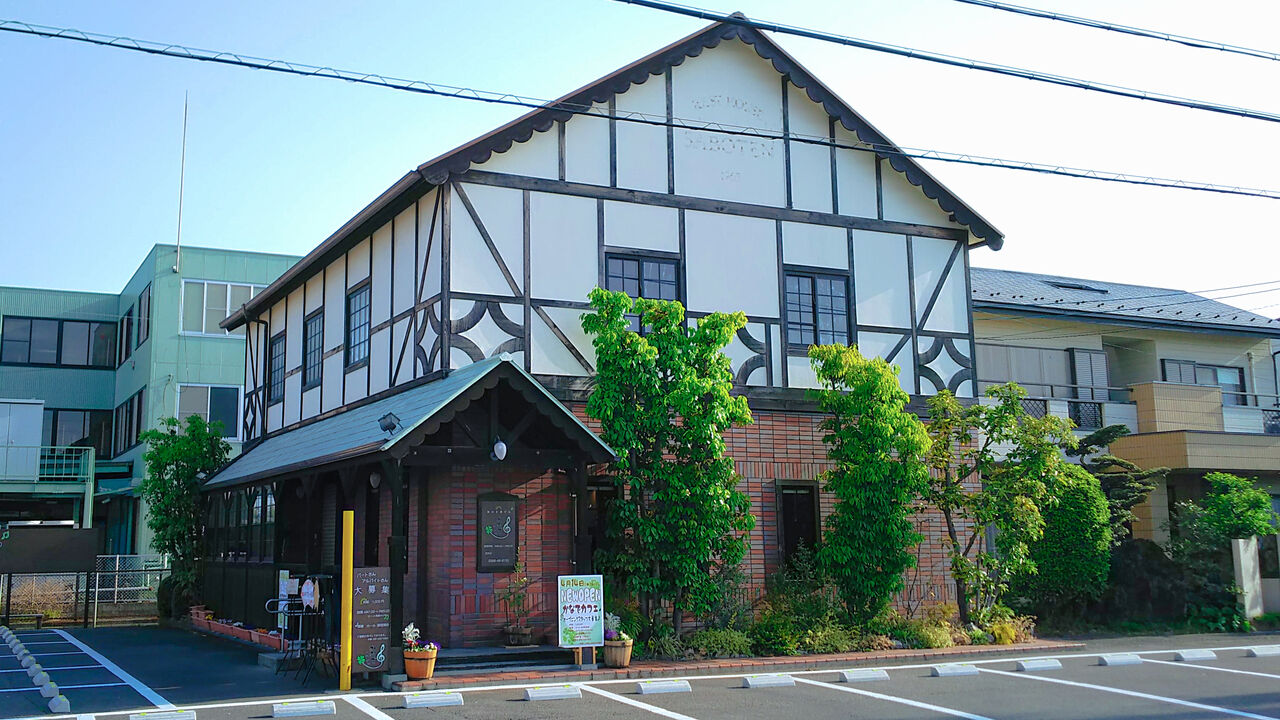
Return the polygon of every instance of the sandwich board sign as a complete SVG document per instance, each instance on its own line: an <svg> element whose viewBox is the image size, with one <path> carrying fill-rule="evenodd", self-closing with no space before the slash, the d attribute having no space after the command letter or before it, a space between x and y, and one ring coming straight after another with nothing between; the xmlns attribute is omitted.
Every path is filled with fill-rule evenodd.
<svg viewBox="0 0 1280 720"><path fill-rule="evenodd" d="M558 594L557 598L559 647L566 648L596 647L604 644L604 604L602 575L558 575Z"/></svg>

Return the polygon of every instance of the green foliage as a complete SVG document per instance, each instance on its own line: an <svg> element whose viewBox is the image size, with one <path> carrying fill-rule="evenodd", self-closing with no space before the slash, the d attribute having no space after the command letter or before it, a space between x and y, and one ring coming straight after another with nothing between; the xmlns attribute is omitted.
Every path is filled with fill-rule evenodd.
<svg viewBox="0 0 1280 720"><path fill-rule="evenodd" d="M1224 603L1215 605L1193 605L1188 608L1188 614L1187 618L1189 625L1199 630L1209 632L1250 632L1252 628L1251 624L1238 604Z"/></svg>
<svg viewBox="0 0 1280 720"><path fill-rule="evenodd" d="M994 642L994 637L989 635L985 630L975 627L969 629L967 633L969 638L970 644L975 645L986 645Z"/></svg>
<svg viewBox="0 0 1280 720"><path fill-rule="evenodd" d="M1097 478L1108 501L1113 542L1118 544L1129 535L1128 526L1137 519L1132 509L1143 502L1169 473L1169 468L1161 467L1144 470L1134 463L1104 452L1112 442L1130 433L1128 426L1116 424L1104 427L1080 439L1075 448L1067 448L1065 452L1069 456L1079 457L1082 466Z"/></svg>
<svg viewBox="0 0 1280 720"><path fill-rule="evenodd" d="M1275 533L1275 523L1280 520L1272 509L1271 496L1252 481L1225 472L1214 472L1205 476L1210 488L1199 507L1194 512L1196 522L1202 525L1204 529L1223 541Z"/></svg>
<svg viewBox="0 0 1280 720"><path fill-rule="evenodd" d="M1064 477L1056 493L1057 502L1043 510L1045 525L1043 538L1031 544L1031 558L1038 572L1020 577L1017 586L1030 599L1033 606L1051 614L1083 610L1085 603L1098 598L1106 588L1110 567L1112 541L1110 508L1097 479L1080 466L1068 465L1064 468Z"/></svg>
<svg viewBox="0 0 1280 720"><path fill-rule="evenodd" d="M653 633L646 643L646 656L665 659L683 659L686 655L687 649L669 625L655 625Z"/></svg>
<svg viewBox="0 0 1280 720"><path fill-rule="evenodd" d="M743 631L749 627L753 618L753 608L748 596L749 586L746 576L739 565L719 565L712 573L712 581L717 587L712 601L704 619L705 627L712 629L729 629Z"/></svg>
<svg viewBox="0 0 1280 720"><path fill-rule="evenodd" d="M743 657L750 655L752 641L746 633L737 630L727 629L704 629L689 635L684 641L684 646L699 656L710 658L720 658Z"/></svg>
<svg viewBox="0 0 1280 720"><path fill-rule="evenodd" d="M836 584L849 616L857 623L869 621L882 611L903 588L903 573L917 562L911 549L923 539L911 523L912 506L928 483L928 471L922 459L929 446L929 437L917 416L904 410L910 398L900 387L897 368L880 358L865 359L855 348L841 345L811 346L809 356L821 387L815 392L820 409L829 414L822 424L828 457L834 465L818 477L825 490L836 496L835 506L824 522L823 540L817 559L827 576Z"/></svg>
<svg viewBox="0 0 1280 720"><path fill-rule="evenodd" d="M1007 620L1001 620L993 623L990 628L990 632L994 639L995 644L1002 645L1007 645L1015 643L1016 632L1013 623Z"/></svg>
<svg viewBox="0 0 1280 720"><path fill-rule="evenodd" d="M1025 392L1014 383L989 388L986 395L990 402L963 406L948 390L930 397L928 433L933 441L925 460L932 472L923 499L942 514L947 532L945 538L961 624L985 621L988 613L1001 599L1012 576L1035 572L1029 545L1042 536L1044 523L1041 509L1051 502L1066 465L1059 448L1074 445L1069 421L1050 415L1040 418L1029 416L1021 405ZM988 529L995 529L994 552L988 552Z"/></svg>
<svg viewBox="0 0 1280 720"><path fill-rule="evenodd" d="M799 654L799 636L795 622L791 616L767 607L759 619L753 624L748 633L754 654L765 656L794 655Z"/></svg>
<svg viewBox="0 0 1280 720"><path fill-rule="evenodd" d="M198 564L203 542L201 485L204 479L227 462L231 447L221 436L221 423L210 424L195 415L186 418L184 425L174 418L163 419L158 429L145 431L139 438L148 446L143 458L147 472L137 491L148 506L147 523L153 535L152 546L156 552L170 555L173 570L175 605L194 594L197 583Z"/></svg>
<svg viewBox="0 0 1280 720"><path fill-rule="evenodd" d="M601 423L603 439L620 455L610 474L619 491L606 520L607 546L598 553L598 566L641 600L647 615L652 618L660 605L670 604L677 629L685 612L702 617L720 600L721 587L712 578L716 565L736 565L745 554L746 534L754 525L747 496L736 488L739 478L725 449L723 432L752 421L745 397L730 395L733 379L729 359L721 352L745 323L745 315L716 313L703 317L690 329L680 303L641 299L633 302L626 294L595 288L589 296L593 311L582 316L583 329L592 337L597 359L595 383L586 413ZM628 313L638 313L645 335L629 330Z"/></svg>
<svg viewBox="0 0 1280 720"><path fill-rule="evenodd" d="M808 626L829 622L839 617L842 613L843 607L837 592L828 581L817 561L815 552L801 545L779 570L766 579L766 599L769 606L778 612L787 614L803 625Z"/></svg>
<svg viewBox="0 0 1280 720"><path fill-rule="evenodd" d="M798 647L802 652L822 654L850 652L857 649L860 639L859 634L854 630L842 624L835 622L830 622L804 630L799 639Z"/></svg>

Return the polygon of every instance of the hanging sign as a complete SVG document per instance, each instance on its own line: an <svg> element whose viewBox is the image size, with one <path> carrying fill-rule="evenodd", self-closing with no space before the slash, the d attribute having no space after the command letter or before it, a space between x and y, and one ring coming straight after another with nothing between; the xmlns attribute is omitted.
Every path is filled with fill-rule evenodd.
<svg viewBox="0 0 1280 720"><path fill-rule="evenodd" d="M594 647L604 645L603 575L568 575L558 577L558 634L560 648Z"/></svg>
<svg viewBox="0 0 1280 720"><path fill-rule="evenodd" d="M354 568L352 628L352 644L355 670L360 671L379 671L385 669L387 648L390 636L390 567L385 567Z"/></svg>
<svg viewBox="0 0 1280 720"><path fill-rule="evenodd" d="M304 608L319 609L318 596L318 580L311 578L307 578L302 584L299 593Z"/></svg>
<svg viewBox="0 0 1280 720"><path fill-rule="evenodd" d="M517 510L518 497L503 493L486 493L478 497L477 526L477 572L509 572L514 570L518 560L519 535Z"/></svg>

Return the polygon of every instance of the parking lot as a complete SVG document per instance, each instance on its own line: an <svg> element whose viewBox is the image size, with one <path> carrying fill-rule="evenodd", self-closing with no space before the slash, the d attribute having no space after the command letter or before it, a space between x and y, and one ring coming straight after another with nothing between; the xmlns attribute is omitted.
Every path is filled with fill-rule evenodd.
<svg viewBox="0 0 1280 720"><path fill-rule="evenodd" d="M571 699L527 701L525 684L447 691L463 697L462 706L406 709L404 694L365 691L346 695L312 692L237 660L238 676L192 650L172 668L166 683L163 663L147 662L117 649L124 637L99 636L109 647L105 653L67 632L18 633L72 702L71 715L52 716L11 657L0 660L0 717L127 716L129 711L162 708L194 709L200 720L245 720L272 716L272 703L285 698L333 701L338 720L416 720L434 717L479 719L522 718L588 719L608 716L714 720L748 717L800 717L810 720L861 718L905 720L952 717L999 720L1021 718L1280 718L1280 656L1249 657L1248 647L1274 647L1280 636L1196 636L1118 639L1090 643L1088 651L1041 657L1058 662L1060 668L1019 670L1018 663L1033 656L976 659L942 668L971 674L935 677L935 663L884 666L888 679L844 682L837 670L795 672L776 681L784 686L745 688L743 675L688 677L688 692L640 694L636 680L597 681L567 685ZM1213 657L1187 661L1175 660L1177 650L1212 649ZM1101 665L1100 654L1134 653L1133 664ZM194 674L181 665L193 662L206 670Z"/></svg>

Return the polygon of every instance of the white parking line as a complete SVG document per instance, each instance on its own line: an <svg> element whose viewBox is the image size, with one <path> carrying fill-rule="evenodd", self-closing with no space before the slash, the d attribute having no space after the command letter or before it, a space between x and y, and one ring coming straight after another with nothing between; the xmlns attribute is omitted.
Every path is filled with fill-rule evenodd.
<svg viewBox="0 0 1280 720"><path fill-rule="evenodd" d="M985 716L967 713L962 711L904 698L838 685L801 678L794 678L796 682L805 684L882 700L902 704L969 720L992 720Z"/></svg>
<svg viewBox="0 0 1280 720"><path fill-rule="evenodd" d="M49 672L67 670L93 669L98 668L107 669L100 666L102 665L93 665L70 666L60 667L44 667L44 670ZM26 668L19 668L17 669L12 669L0 670L0 673L9 673L26 672Z"/></svg>
<svg viewBox="0 0 1280 720"><path fill-rule="evenodd" d="M123 686L126 684L119 681L115 683L102 683L75 685L59 686L59 690L81 689L86 688L113 687ZM24 692L29 691L39 691L41 687L32 687L14 688L0 689L0 693Z"/></svg>
<svg viewBox="0 0 1280 720"><path fill-rule="evenodd" d="M1241 670L1186 662L1176 662L1148 659L1144 659L1144 662L1188 668L1194 668L1252 676L1276 679L1280 679L1280 674L1275 674Z"/></svg>
<svg viewBox="0 0 1280 720"><path fill-rule="evenodd" d="M342 699L366 715L377 720L394 720L393 718L360 697L355 695L342 695Z"/></svg>
<svg viewBox="0 0 1280 720"><path fill-rule="evenodd" d="M620 695L582 684L580 688L585 691L618 702L673 720L698 720L695 718L645 703Z"/></svg>
<svg viewBox="0 0 1280 720"><path fill-rule="evenodd" d="M107 669L158 708L165 709L173 709L175 706L149 687L135 678L104 656L62 630L55 630L56 633L91 657Z"/></svg>
<svg viewBox="0 0 1280 720"><path fill-rule="evenodd" d="M79 650L74 651L65 651L48 653L46 652L40 652L37 657L41 658L54 656L77 655L82 655L87 653Z"/></svg>
<svg viewBox="0 0 1280 720"><path fill-rule="evenodd" d="M1279 720L1273 717L1211 705L1119 688L1037 675L1030 675L982 668L980 672L1002 675L1027 680L1047 682L1089 689L1167 703L1256 720Z"/></svg>

